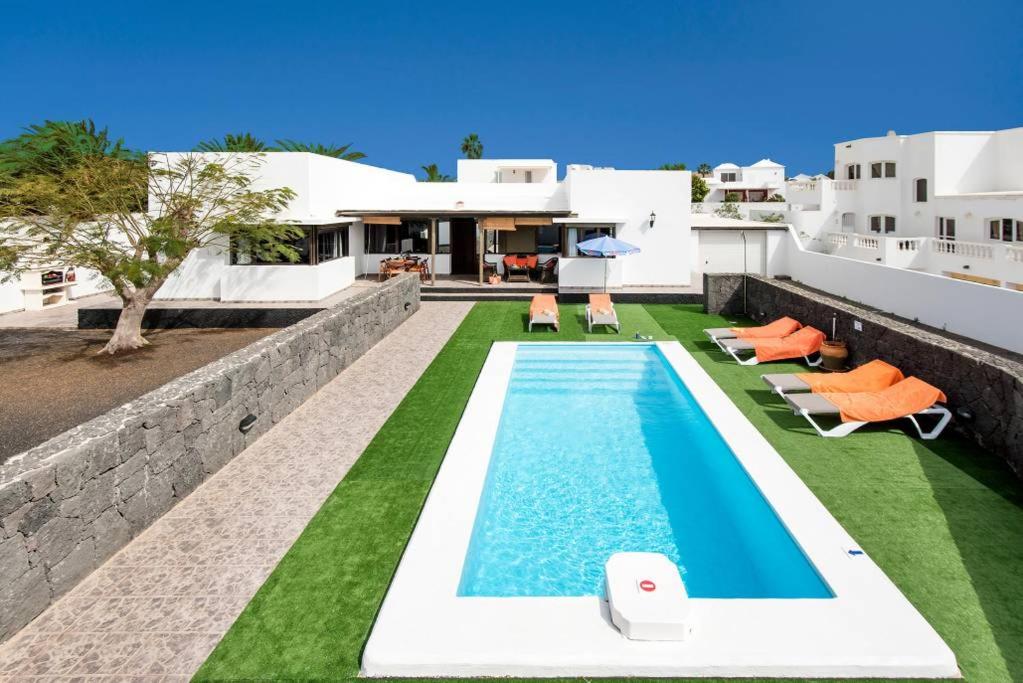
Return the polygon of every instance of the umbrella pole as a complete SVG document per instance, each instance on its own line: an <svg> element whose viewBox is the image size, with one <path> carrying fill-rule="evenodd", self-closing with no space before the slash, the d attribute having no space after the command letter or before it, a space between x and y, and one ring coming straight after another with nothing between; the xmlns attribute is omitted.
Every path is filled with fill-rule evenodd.
<svg viewBox="0 0 1023 683"><path fill-rule="evenodd" d="M607 263L607 258L605 255L604 260L605 264L604 269L604 284L603 291L606 295L607 291L607 270L608 272Z"/></svg>

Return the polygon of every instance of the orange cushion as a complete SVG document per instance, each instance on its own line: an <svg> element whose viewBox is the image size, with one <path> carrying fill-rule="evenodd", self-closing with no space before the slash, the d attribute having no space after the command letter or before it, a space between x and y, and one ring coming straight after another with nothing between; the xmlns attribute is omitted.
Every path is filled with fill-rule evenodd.
<svg viewBox="0 0 1023 683"><path fill-rule="evenodd" d="M899 369L879 359L876 359L849 372L843 373L802 373L795 375L808 384L814 393L835 392L849 393L856 392L867 392L880 391L901 381L905 378Z"/></svg>
<svg viewBox="0 0 1023 683"><path fill-rule="evenodd" d="M592 310L600 314L609 315L613 313L612 301L609 294L589 294L589 302Z"/></svg>
<svg viewBox="0 0 1023 683"><path fill-rule="evenodd" d="M878 422L896 419L917 413L938 403L943 403L948 401L942 391L915 377L910 377L880 391L856 393L823 393L819 394L840 408L842 422Z"/></svg>
<svg viewBox="0 0 1023 683"><path fill-rule="evenodd" d="M824 333L812 327L807 326L783 338L763 339L752 339L758 361L762 362L798 358L810 355L818 351L825 338Z"/></svg>
<svg viewBox="0 0 1023 683"><path fill-rule="evenodd" d="M798 321L788 317L783 317L765 325L756 327L740 328L730 328L736 337L741 339L764 338L777 338L786 336L800 329L801 325Z"/></svg>
<svg viewBox="0 0 1023 683"><path fill-rule="evenodd" d="M532 299L530 305L530 317L537 313L558 317L559 313L555 297L554 295L547 294L545 295L535 295Z"/></svg>

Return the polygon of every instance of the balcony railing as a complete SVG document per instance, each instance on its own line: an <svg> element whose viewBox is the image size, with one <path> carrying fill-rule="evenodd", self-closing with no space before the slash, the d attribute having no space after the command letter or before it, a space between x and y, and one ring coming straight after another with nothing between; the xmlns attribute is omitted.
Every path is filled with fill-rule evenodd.
<svg viewBox="0 0 1023 683"><path fill-rule="evenodd" d="M860 235L853 235L853 246L857 248L876 250L880 250L880 238Z"/></svg>
<svg viewBox="0 0 1023 683"><path fill-rule="evenodd" d="M1005 245L1005 257L1007 261L1018 263L1023 263L1023 246Z"/></svg>
<svg viewBox="0 0 1023 683"><path fill-rule="evenodd" d="M833 183L833 189L837 191L851 191L856 189L856 185L857 181L853 180L835 180Z"/></svg>
<svg viewBox="0 0 1023 683"><path fill-rule="evenodd" d="M932 239L931 242L933 252L937 254L951 254L962 257L973 258L984 260L993 260L994 256L994 245L990 244L941 239Z"/></svg>
<svg viewBox="0 0 1023 683"><path fill-rule="evenodd" d="M917 238L896 238L896 250L902 252L917 252L921 250L927 238L919 237Z"/></svg>

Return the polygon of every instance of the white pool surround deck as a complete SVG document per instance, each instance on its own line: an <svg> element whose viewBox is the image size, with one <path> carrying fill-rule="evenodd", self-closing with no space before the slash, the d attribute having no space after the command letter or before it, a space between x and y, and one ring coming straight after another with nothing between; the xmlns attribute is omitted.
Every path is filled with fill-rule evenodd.
<svg viewBox="0 0 1023 683"><path fill-rule="evenodd" d="M873 561L865 554L849 555L858 546L781 457L689 353L676 342L656 343L778 516L836 596L829 599L692 599L693 634L682 642L633 641L624 637L611 623L607 603L599 597L458 597L457 591L519 343L500 342L493 345L375 623L361 662L364 675L414 677L441 676L603 677L616 676L827 677L960 677L953 652Z"/></svg>

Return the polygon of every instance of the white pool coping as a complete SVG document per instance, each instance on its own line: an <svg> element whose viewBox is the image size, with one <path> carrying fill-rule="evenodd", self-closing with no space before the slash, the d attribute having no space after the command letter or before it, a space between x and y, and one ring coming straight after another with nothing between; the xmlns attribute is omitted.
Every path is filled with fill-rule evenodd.
<svg viewBox="0 0 1023 683"><path fill-rule="evenodd" d="M676 342L656 343L775 511L835 594L832 599L692 599L695 629L691 639L681 642L628 641L611 623L606 602L596 597L457 597L457 590L519 342L494 343L382 606L363 655L362 674L375 677L482 676L559 677L660 676L787 677L960 677L953 652L867 555L849 556L856 543L691 355Z"/></svg>

